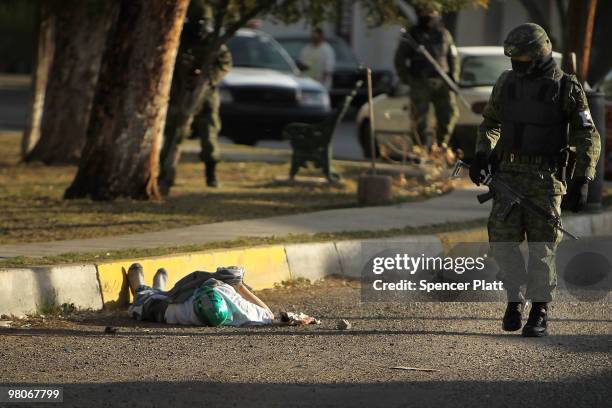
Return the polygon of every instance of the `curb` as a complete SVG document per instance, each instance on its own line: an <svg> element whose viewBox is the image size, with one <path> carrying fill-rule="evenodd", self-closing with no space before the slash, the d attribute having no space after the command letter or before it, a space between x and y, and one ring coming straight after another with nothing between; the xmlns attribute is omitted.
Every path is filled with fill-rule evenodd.
<svg viewBox="0 0 612 408"><path fill-rule="evenodd" d="M43 311L51 307L63 304L74 304L77 308L98 310L103 307L103 303L95 265L66 265L60 266L7 269L0 269L0 314L4 314L21 316L32 312Z"/></svg>
<svg viewBox="0 0 612 408"><path fill-rule="evenodd" d="M38 312L51 305L74 304L77 308L99 310L105 307L128 304L130 295L127 284L126 271L133 262L140 262L144 268L146 282L151 282L156 269L163 267L168 271L168 287L193 270L214 270L221 265L240 265L246 268L245 282L256 290L272 288L283 281L301 278L316 281L333 274L354 278L360 277L362 268L366 261L375 255L386 250L392 250L403 244L418 245L418 254L434 255L447 250L459 242L487 242L486 227L431 235L416 235L381 239L351 240L331 242L280 245L189 253L142 259L131 259L88 265L64 265L41 267L0 269L0 314L21 316ZM612 211L604 213L574 216L564 220L565 227L577 235L584 237L612 234Z"/></svg>

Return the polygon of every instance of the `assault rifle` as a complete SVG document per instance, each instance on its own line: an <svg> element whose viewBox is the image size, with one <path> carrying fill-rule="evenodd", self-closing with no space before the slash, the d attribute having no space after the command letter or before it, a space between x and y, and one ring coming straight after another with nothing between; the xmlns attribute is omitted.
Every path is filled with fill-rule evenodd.
<svg viewBox="0 0 612 408"><path fill-rule="evenodd" d="M416 51L424 56L434 69L439 76L449 88L453 92L454 92L467 109L471 111L471 105L462 95L458 86L453 79L449 77L447 73L443 70L435 59L431 55L424 45L418 43L410 34L406 29L402 29L401 32L400 41L406 42L410 46Z"/></svg>
<svg viewBox="0 0 612 408"><path fill-rule="evenodd" d="M547 211L522 194L518 192L504 182L500 180L494 175L489 174L484 180L482 184L489 187L489 191L477 196L478 201L482 204L494 198L496 193L500 195L505 204L501 217L505 221L516 206L519 206L527 210L545 220L551 225L573 239L578 240L576 236L563 228L561 217ZM451 177L458 177L463 169L469 170L471 166L460 160L456 164Z"/></svg>

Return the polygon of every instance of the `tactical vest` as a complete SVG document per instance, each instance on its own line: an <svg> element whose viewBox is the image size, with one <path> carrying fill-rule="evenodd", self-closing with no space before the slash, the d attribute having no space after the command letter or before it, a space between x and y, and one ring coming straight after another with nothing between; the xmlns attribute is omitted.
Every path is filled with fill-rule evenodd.
<svg viewBox="0 0 612 408"><path fill-rule="evenodd" d="M499 154L514 154L530 156L558 157L568 144L568 121L563 109L563 101L566 81L565 74L560 79L542 78L533 80L519 78L514 73L510 73L503 86L501 98L502 113L501 134L498 144Z"/></svg>
<svg viewBox="0 0 612 408"><path fill-rule="evenodd" d="M445 38L443 29L438 27L427 30L423 30L417 26L412 29L410 33L417 42L423 45L440 66L444 72L449 73L449 67L447 58L450 51L450 44ZM438 75L427 59L421 53L415 52L411 59L410 71L413 76L420 77L437 77Z"/></svg>

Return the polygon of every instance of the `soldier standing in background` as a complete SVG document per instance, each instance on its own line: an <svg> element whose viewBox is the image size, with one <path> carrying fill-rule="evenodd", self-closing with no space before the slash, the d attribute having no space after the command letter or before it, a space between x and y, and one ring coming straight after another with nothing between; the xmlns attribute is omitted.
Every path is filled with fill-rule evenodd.
<svg viewBox="0 0 612 408"><path fill-rule="evenodd" d="M161 171L158 181L162 194L166 195L175 181L178 162L180 158L179 146L184 139L193 135L201 140L201 158L205 164L205 176L207 185L214 187L218 185L216 177L216 165L220 157L217 139L221 126L219 114L220 99L218 85L232 66L231 54L225 44L219 48L212 37L212 9L198 1L191 1L181 35L181 41L176 60L172 82L163 147L161 153Z"/></svg>
<svg viewBox="0 0 612 408"><path fill-rule="evenodd" d="M404 41L400 41L395 57L395 67L401 81L409 85L413 112L417 125L417 132L424 142L431 147L435 141L438 146L444 147L448 145L458 117L458 112L455 95L438 75L427 59ZM417 7L418 23L409 30L410 35L420 44L424 45L427 50L453 80L458 81L460 68L458 55L451 33L442 25L439 6L435 3L427 3ZM427 129L427 122L430 103L434 106L436 122L436 140Z"/></svg>
<svg viewBox="0 0 612 408"><path fill-rule="evenodd" d="M218 143L218 136L221 129L219 84L232 67L232 58L229 49L223 44L211 68L209 86L202 99L202 106L199 114L195 117L192 125L193 135L200 139L201 149L200 157L205 165L205 177L207 186L212 187L218 187L218 182L216 176L216 166L220 159L220 153Z"/></svg>
<svg viewBox="0 0 612 408"><path fill-rule="evenodd" d="M539 25L528 23L512 29L504 43L504 54L511 58L512 69L503 73L498 80L483 114L483 121L478 132L475 157L470 170L470 177L475 184L481 183L486 175L492 174L529 198L538 205L556 215L560 215L562 196L566 191L565 177L570 149L575 150L575 169L567 190L567 208L577 213L586 203L589 181L593 181L600 150L600 139L592 120L584 91L575 76L566 74L558 67L552 56L552 47L548 35ZM507 292L508 302L502 326L507 332L521 329L524 298L531 299L532 307L522 333L526 337L538 337L547 335L548 306L556 286L555 253L563 234L558 229L519 207L515 208L505 220L501 216L506 204L496 195L488 225L489 239L492 253L500 268L500 277ZM526 239L529 243L529 261L527 269L518 245ZM525 296L520 290L526 284Z"/></svg>

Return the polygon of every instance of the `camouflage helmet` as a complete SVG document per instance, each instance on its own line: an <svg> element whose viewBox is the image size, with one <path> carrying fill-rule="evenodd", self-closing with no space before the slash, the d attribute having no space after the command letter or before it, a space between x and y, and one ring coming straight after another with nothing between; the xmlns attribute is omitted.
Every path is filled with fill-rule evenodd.
<svg viewBox="0 0 612 408"><path fill-rule="evenodd" d="M528 56L535 61L540 60L548 55L552 52L552 44L545 30L539 25L532 23L526 23L518 26L511 30L504 42L504 54L509 57L522 56Z"/></svg>

